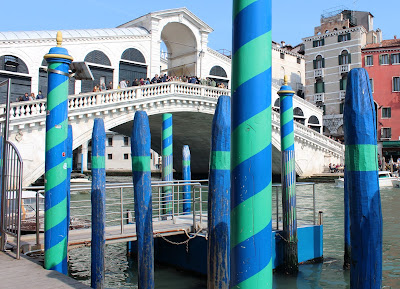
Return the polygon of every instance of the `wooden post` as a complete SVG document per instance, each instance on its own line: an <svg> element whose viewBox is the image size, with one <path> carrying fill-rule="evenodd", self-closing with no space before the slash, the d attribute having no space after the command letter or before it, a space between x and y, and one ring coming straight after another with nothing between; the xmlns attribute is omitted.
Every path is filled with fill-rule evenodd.
<svg viewBox="0 0 400 289"><path fill-rule="evenodd" d="M272 203L271 191L272 187L271 104L271 56L272 52L271 25L271 0L259 0L253 1L233 0L233 38L232 81L232 104L231 193L231 288L251 289L258 288L272 288L272 226L271 219Z"/></svg>
<svg viewBox="0 0 400 289"><path fill-rule="evenodd" d="M345 161L346 170L345 183L349 197L351 258L350 265L350 288L381 288L382 278L382 217L378 173L376 117L373 98L370 87L368 74L364 68L357 68L351 70L348 76L344 113Z"/></svg>
<svg viewBox="0 0 400 289"><path fill-rule="evenodd" d="M208 249L207 253L208 261L208 282L207 289L228 289L230 277L230 178L230 142L231 138L230 123L230 97L224 95L219 98L212 124L211 149L211 154L209 176L208 211Z"/></svg>
<svg viewBox="0 0 400 289"><path fill-rule="evenodd" d="M91 193L92 215L92 230L91 253L91 288L104 288L105 268L105 232L106 210L106 200L105 177L105 145L106 137L103 119L97 118L94 121L92 137L92 185Z"/></svg>
<svg viewBox="0 0 400 289"><path fill-rule="evenodd" d="M138 271L139 289L150 289L154 288L154 245L152 219L152 201L150 159L150 152L151 140L149 123L147 114L143 111L136 111L134 119L131 140L132 163L133 177L135 208L136 230L137 235L138 259Z"/></svg>

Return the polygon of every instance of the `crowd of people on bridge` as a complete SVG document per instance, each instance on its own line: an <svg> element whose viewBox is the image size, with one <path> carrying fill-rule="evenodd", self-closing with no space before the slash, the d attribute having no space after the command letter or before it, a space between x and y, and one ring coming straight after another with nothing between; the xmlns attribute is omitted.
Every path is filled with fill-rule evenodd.
<svg viewBox="0 0 400 289"><path fill-rule="evenodd" d="M35 93L32 92L30 95L27 91L23 96L22 96L18 98L18 101L29 101L43 99L45 98L42 93L42 91L39 91L37 95L35 97Z"/></svg>

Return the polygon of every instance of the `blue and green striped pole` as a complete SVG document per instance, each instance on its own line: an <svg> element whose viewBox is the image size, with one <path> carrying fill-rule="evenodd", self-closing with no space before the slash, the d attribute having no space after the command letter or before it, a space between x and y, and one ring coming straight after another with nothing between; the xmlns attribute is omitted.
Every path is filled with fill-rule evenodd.
<svg viewBox="0 0 400 289"><path fill-rule="evenodd" d="M281 143L281 162L282 166L281 170L282 196L283 231L284 242L284 267L286 272L290 274L294 274L298 272L297 220L296 215L296 179L295 162L294 139L293 106L293 96L295 92L292 89L288 84L287 76L285 75L284 80L284 84L278 92L280 99L280 121Z"/></svg>
<svg viewBox="0 0 400 289"><path fill-rule="evenodd" d="M378 174L377 143L376 117L373 97L371 91L368 74L364 68L357 68L351 70L348 76L344 113L345 161L346 173L345 180L349 198L351 258L350 265L350 288L381 288L382 284L382 216Z"/></svg>
<svg viewBox="0 0 400 289"><path fill-rule="evenodd" d="M207 276L208 282L207 289L228 289L230 278L230 179L230 156L231 126L230 105L231 107L230 97L225 95L219 97L212 124L211 151L209 178L208 209L208 250L207 254L208 260L208 269Z"/></svg>
<svg viewBox="0 0 400 289"><path fill-rule="evenodd" d="M154 288L154 247L152 217L152 197L151 182L150 155L151 139L149 121L146 112L142 111L136 111L134 119L131 140L132 163L135 206L135 210L138 258L138 289L150 289Z"/></svg>
<svg viewBox="0 0 400 289"><path fill-rule="evenodd" d="M106 182L105 159L105 147L106 137L103 119L97 118L94 121L92 136L92 155L91 160L92 166L91 170L92 174L91 203L92 209L92 229L91 252L91 288L104 288L105 270L105 233L106 211Z"/></svg>
<svg viewBox="0 0 400 289"><path fill-rule="evenodd" d="M67 148L67 190L68 188L67 195L67 226L69 232L70 220L70 197L71 193L70 182L72 170L73 154L73 136L72 125L68 125L68 129ZM68 234L67 236L67 241L68 239Z"/></svg>
<svg viewBox="0 0 400 289"><path fill-rule="evenodd" d="M166 113L162 116L162 181L168 181L173 182L173 129L172 114ZM164 199L163 197L164 213L166 216L172 214L172 206L173 206L172 202L173 198L172 193L172 186L164 186L163 191Z"/></svg>
<svg viewBox="0 0 400 289"><path fill-rule="evenodd" d="M349 193L347 187L347 182L345 182L344 185L344 260L343 269L350 269L351 255L351 249L350 230L350 220ZM344 174L344 178L346 179L347 172L345 167Z"/></svg>
<svg viewBox="0 0 400 289"><path fill-rule="evenodd" d="M188 145L184 145L182 151L182 168L183 180L185 180L190 181L191 179L191 157L190 150ZM187 214L191 212L191 200L192 202L191 193L191 186L189 185L184 185L183 188L183 210L184 214Z"/></svg>
<svg viewBox="0 0 400 289"><path fill-rule="evenodd" d="M57 32L57 46L50 49L49 53L44 56L48 64L48 88L47 105L46 128L45 167L45 260L44 265L46 269L55 270L67 275L67 237L68 233L67 218L68 214L67 209L67 158L66 154L67 150L68 120L68 101L69 65L73 59L68 53L66 49L61 47L62 39L61 32Z"/></svg>
<svg viewBox="0 0 400 289"><path fill-rule="evenodd" d="M271 25L271 0L233 0L233 48L232 71L232 122L231 193L231 288L272 288L272 248L271 195L272 181L271 110L271 56L272 52Z"/></svg>

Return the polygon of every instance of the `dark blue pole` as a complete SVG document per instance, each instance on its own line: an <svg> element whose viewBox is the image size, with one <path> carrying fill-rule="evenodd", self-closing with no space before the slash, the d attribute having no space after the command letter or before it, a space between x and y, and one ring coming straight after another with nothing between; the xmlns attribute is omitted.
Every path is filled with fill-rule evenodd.
<svg viewBox="0 0 400 289"><path fill-rule="evenodd" d="M211 151L209 178L208 211L208 230L209 234L208 245L208 289L228 289L230 278L230 145L231 137L230 124L231 120L230 111L230 96L220 96L213 119L212 128Z"/></svg>
<svg viewBox="0 0 400 289"><path fill-rule="evenodd" d="M190 150L188 145L184 145L182 151L182 164L183 180L187 180L190 181L191 179L191 157ZM184 185L183 188L183 212L186 213L190 213L191 211L191 200L192 202L191 193L191 186L189 185Z"/></svg>
<svg viewBox="0 0 400 289"><path fill-rule="evenodd" d="M92 165L92 189L91 193L92 215L92 233L91 256L91 288L104 288L105 266L104 252L105 250L105 232L106 210L105 167L105 145L106 137L103 119L95 118L92 137L92 157L91 161Z"/></svg>
<svg viewBox="0 0 400 289"><path fill-rule="evenodd" d="M136 228L138 253L138 289L149 289L154 288L154 245L152 219L152 198L151 183L150 156L151 139L149 123L147 114L143 111L136 111L134 119L131 140L132 163L135 207Z"/></svg>
<svg viewBox="0 0 400 289"><path fill-rule="evenodd" d="M67 231L69 231L70 221L70 196L71 192L70 183L72 170L73 156L73 135L72 126L68 125L67 149L67 190L68 188L67 195ZM68 233L67 235L67 241L68 239Z"/></svg>
<svg viewBox="0 0 400 289"><path fill-rule="evenodd" d="M376 116L373 98L370 87L368 74L364 68L351 69L348 78L348 83L346 93L344 112L345 162L346 172L345 182L349 197L350 219L350 238L351 250L350 273L350 287L359 289L368 288L381 288L382 278L382 221L381 204L378 175Z"/></svg>
<svg viewBox="0 0 400 289"><path fill-rule="evenodd" d="M345 242L344 251L344 261L343 268L346 269L350 269L351 256L351 252L350 231L350 216L349 197L349 193L347 187L347 183L345 180L344 187L344 244ZM346 179L347 178L346 167L344 173L344 178Z"/></svg>

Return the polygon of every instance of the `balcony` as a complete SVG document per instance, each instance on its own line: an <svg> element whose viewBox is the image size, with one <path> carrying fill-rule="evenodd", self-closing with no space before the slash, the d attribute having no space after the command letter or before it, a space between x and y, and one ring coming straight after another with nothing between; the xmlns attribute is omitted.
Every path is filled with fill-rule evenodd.
<svg viewBox="0 0 400 289"><path fill-rule="evenodd" d="M314 77L323 77L324 75L324 69L315 69L314 72Z"/></svg>
<svg viewBox="0 0 400 289"><path fill-rule="evenodd" d="M342 100L344 100L345 99L346 91L340 91L339 99Z"/></svg>
<svg viewBox="0 0 400 289"><path fill-rule="evenodd" d="M346 73L350 71L350 65L348 64L343 64L345 65L340 65L339 68L339 73Z"/></svg>
<svg viewBox="0 0 400 289"><path fill-rule="evenodd" d="M324 93L316 93L318 94L314 94L314 102L324 102Z"/></svg>

